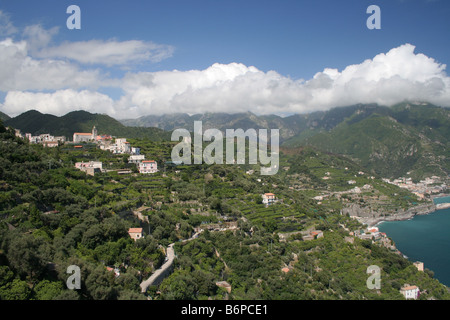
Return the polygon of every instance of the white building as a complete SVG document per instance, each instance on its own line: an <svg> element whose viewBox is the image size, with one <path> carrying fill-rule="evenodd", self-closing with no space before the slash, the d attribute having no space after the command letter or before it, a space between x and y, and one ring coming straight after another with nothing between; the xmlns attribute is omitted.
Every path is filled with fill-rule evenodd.
<svg viewBox="0 0 450 320"><path fill-rule="evenodd" d="M75 164L75 168L85 172L90 175L94 175L97 172L101 172L102 170L102 162L95 161L92 161L88 162L78 162Z"/></svg>
<svg viewBox="0 0 450 320"><path fill-rule="evenodd" d="M407 285L403 287L402 287L400 291L400 292L405 298L406 299L417 299L419 296L420 291L418 287L414 285L412 286Z"/></svg>
<svg viewBox="0 0 450 320"><path fill-rule="evenodd" d="M262 202L267 206L268 206L276 202L276 198L274 194L272 193L266 193L262 195Z"/></svg>
<svg viewBox="0 0 450 320"><path fill-rule="evenodd" d="M142 174L150 173L154 173L158 171L157 168L157 162L153 160L145 160L139 163L138 162L138 167L139 173L144 173Z"/></svg>
<svg viewBox="0 0 450 320"><path fill-rule="evenodd" d="M143 229L141 228L129 228L128 233L133 240L135 241L139 239L143 238Z"/></svg>
<svg viewBox="0 0 450 320"><path fill-rule="evenodd" d="M141 162L145 160L145 155L142 155L139 154L135 155L131 155L128 159L128 163L136 163L136 164Z"/></svg>
<svg viewBox="0 0 450 320"><path fill-rule="evenodd" d="M97 137L97 130L95 126L94 125L91 133L81 133L77 132L73 134L73 141L74 143L85 142L96 141Z"/></svg>
<svg viewBox="0 0 450 320"><path fill-rule="evenodd" d="M131 153L131 146L129 142L128 143L126 138L116 138L115 140L115 144L111 146L113 148L112 152L118 154Z"/></svg>

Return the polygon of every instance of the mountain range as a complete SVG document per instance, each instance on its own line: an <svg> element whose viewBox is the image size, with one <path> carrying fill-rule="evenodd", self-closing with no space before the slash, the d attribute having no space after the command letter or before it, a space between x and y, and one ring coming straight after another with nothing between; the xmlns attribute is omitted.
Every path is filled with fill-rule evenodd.
<svg viewBox="0 0 450 320"><path fill-rule="evenodd" d="M71 140L74 132L91 132L94 124L98 130L98 134L106 134L119 137L138 138L148 138L160 141L170 139L170 134L160 129L151 127L136 127L126 126L108 115L102 114L94 114L84 111L74 111L60 117L49 114L44 114L34 110L30 110L15 117L4 121L4 125L20 129L22 133L30 133L34 135L49 133L56 136L65 136Z"/></svg>
<svg viewBox="0 0 450 320"><path fill-rule="evenodd" d="M305 114L296 114L284 118L276 115L258 116L250 112L233 114L219 113L210 113L190 115L186 114L175 114L158 116L152 115L136 119L120 120L126 125L157 127L169 131L178 128L185 128L192 131L194 121L202 121L204 129L215 128L223 131L228 128L241 128L245 130L253 128L279 129L281 142L284 147L312 146L325 151L344 155L356 161L374 173L391 178L403 176L410 172L410 176L415 180L432 175L447 176L449 172L450 120L450 109L422 102L409 103L405 102L390 107L373 104L361 104Z"/></svg>
<svg viewBox="0 0 450 320"><path fill-rule="evenodd" d="M250 112L232 114L222 113L210 113L190 115L182 113L144 116L137 119L116 120L106 115L94 114L84 111L75 111L60 117L41 113L37 111L28 111L16 117L4 120L5 124L34 134L49 133L71 137L74 132L90 132L94 124L101 133L132 138L145 137L158 140L164 139L169 140L171 131L178 128L193 130L194 121L202 121L203 129L216 128L223 131L227 129L280 129L280 142L284 148L296 148L304 146L312 146L324 151L343 155L357 162L375 174L390 178L404 176L409 172L411 177L416 180L431 175L448 176L450 167L449 157L450 135L450 109L423 102L405 102L390 107L373 104L361 104L305 114L296 114L285 117L274 115L256 115Z"/></svg>

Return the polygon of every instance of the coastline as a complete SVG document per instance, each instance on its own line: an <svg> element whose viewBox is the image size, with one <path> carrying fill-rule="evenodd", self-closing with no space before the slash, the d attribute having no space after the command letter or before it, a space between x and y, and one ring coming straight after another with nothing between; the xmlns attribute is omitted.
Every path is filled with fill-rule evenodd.
<svg viewBox="0 0 450 320"><path fill-rule="evenodd" d="M417 215L426 215L437 212L441 210L450 208L450 194L440 194L430 197L432 200L432 204L434 204L435 210L431 210L428 212L423 211L417 214L411 215L400 215L396 217L385 217L389 219L381 219L374 225L378 226L384 222L391 221L396 221L409 220L413 219ZM397 249L398 253L405 258L413 262L414 260L404 254ZM436 203L434 200L440 198L449 198L441 201L444 201ZM415 246L413 249L409 248L410 253L412 256L412 252L417 250L421 250L416 248ZM420 262L421 261L427 262L426 258L419 258ZM444 284L450 293L450 286ZM439 277L435 277L438 281L442 283ZM440 266L440 272L443 266ZM390 231L382 231L388 233ZM444 272L447 276L449 274ZM414 209L413 207L409 209ZM432 270L434 271L434 267ZM375 221L370 221L373 222Z"/></svg>
<svg viewBox="0 0 450 320"><path fill-rule="evenodd" d="M414 219L413 218L418 215L427 215L436 211L436 204L428 204L426 205L422 205L410 208L403 213L399 213L394 215L386 216L382 216L375 218L368 218L360 221L364 223L370 227L379 225L384 222L393 221L401 221Z"/></svg>
<svg viewBox="0 0 450 320"><path fill-rule="evenodd" d="M393 221L400 221L409 220L413 218L417 215L427 215L432 213L438 210L447 208L447 206L438 206L434 203L434 199L446 197L450 197L450 194L439 194L430 196L431 202L428 204L423 204L418 206L412 207L408 209L402 213L397 214L388 216L368 217L358 217L358 219L361 223L365 224L369 227L377 226L384 222Z"/></svg>

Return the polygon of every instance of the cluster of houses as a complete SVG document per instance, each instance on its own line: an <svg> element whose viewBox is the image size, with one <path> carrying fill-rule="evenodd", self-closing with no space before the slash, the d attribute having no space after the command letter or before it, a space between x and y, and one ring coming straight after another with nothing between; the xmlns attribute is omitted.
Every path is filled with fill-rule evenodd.
<svg viewBox="0 0 450 320"><path fill-rule="evenodd" d="M83 133L77 132L73 134L73 143L93 142L99 144L100 149L109 151L115 154L140 154L140 148L133 148L127 140L126 138L119 138L113 139L113 137L109 135L99 135L95 126L94 125L92 131L89 133Z"/></svg>
<svg viewBox="0 0 450 320"><path fill-rule="evenodd" d="M350 232L350 235L365 240L371 240L373 244L374 243L387 248L396 253L401 254L397 249L390 239L387 237L386 233L382 232L379 231L378 227L369 227L369 228L357 230L353 232Z"/></svg>
<svg viewBox="0 0 450 320"><path fill-rule="evenodd" d="M29 140L30 143L35 144L41 144L45 147L56 147L62 144L66 143L66 137L62 136L53 136L47 133L34 136L30 133L26 133L24 136L19 129L15 129L15 135L20 138Z"/></svg>
<svg viewBox="0 0 450 320"><path fill-rule="evenodd" d="M115 154L130 154L128 161L130 163L134 163L137 165L139 173L147 174L148 173L154 173L158 171L156 160L146 160L144 155L140 155L140 148L132 147L126 138L119 138L113 139L113 137L109 135L98 135L98 131L94 125L90 133L74 132L72 144L92 142L99 144L100 149L109 151ZM65 143L69 143L64 136L53 136L47 133L35 136L29 133L23 134L17 129L15 129L15 135L23 139L27 139L34 144L41 144L45 147L56 147ZM103 171L102 163L97 161L91 161L87 162L77 162L74 167L83 171L90 175Z"/></svg>
<svg viewBox="0 0 450 320"><path fill-rule="evenodd" d="M112 152L114 154L131 154L127 162L136 164L139 172L143 174L154 173L158 171L156 160L146 160L144 155L140 154L140 148L132 147L126 138L117 138L113 140L111 136L107 135L98 135L96 127L94 126L91 133L74 133L73 138L73 143L90 142L95 142L99 145L100 149ZM102 163L91 161L87 163L82 162L75 165L76 168L84 171L94 176L95 172L102 171Z"/></svg>
<svg viewBox="0 0 450 320"><path fill-rule="evenodd" d="M419 199L424 199L426 195L437 194L445 191L448 187L446 183L441 181L441 178L437 176L431 176L419 181L418 183L414 183L410 177L401 177L392 181L388 179L382 179L386 182L406 189L415 194Z"/></svg>

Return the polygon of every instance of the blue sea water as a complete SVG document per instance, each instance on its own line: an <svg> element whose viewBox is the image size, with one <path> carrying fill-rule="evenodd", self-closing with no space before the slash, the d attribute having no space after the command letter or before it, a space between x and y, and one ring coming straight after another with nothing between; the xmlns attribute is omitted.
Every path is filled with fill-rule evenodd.
<svg viewBox="0 0 450 320"><path fill-rule="evenodd" d="M424 267L432 270L439 281L450 288L450 209L442 209L426 215L415 216L412 220L385 222L381 223L378 227L381 232L385 232L395 243L398 250L408 257L411 262L420 261L424 263ZM440 203L450 202L450 196L443 198L438 198L434 200L435 204Z"/></svg>

